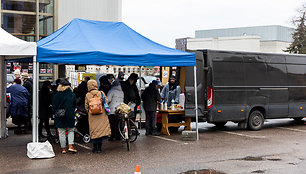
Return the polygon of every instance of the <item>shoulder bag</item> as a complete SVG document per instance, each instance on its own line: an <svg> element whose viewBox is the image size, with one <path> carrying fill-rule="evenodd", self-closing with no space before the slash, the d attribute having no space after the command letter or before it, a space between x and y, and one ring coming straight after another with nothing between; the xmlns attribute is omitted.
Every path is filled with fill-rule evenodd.
<svg viewBox="0 0 306 174"><path fill-rule="evenodd" d="M105 111L107 115L110 115L110 109L108 104L102 92L100 91L101 92L103 104Z"/></svg>

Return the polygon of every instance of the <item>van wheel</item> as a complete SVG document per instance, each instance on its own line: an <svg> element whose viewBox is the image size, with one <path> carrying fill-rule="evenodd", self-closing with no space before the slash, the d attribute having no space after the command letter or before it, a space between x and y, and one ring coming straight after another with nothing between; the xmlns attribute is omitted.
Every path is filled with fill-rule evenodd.
<svg viewBox="0 0 306 174"><path fill-rule="evenodd" d="M227 121L223 122L218 122L212 123L217 127L224 127L227 122Z"/></svg>
<svg viewBox="0 0 306 174"><path fill-rule="evenodd" d="M263 114L259 111L255 110L257 111L253 111L250 115L248 121L248 128L251 130L256 131L262 129L264 123L264 119Z"/></svg>

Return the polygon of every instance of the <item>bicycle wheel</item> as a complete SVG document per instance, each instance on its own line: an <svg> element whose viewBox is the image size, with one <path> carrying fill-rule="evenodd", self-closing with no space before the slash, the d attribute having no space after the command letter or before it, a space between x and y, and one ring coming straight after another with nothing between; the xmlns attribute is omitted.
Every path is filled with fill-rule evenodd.
<svg viewBox="0 0 306 174"><path fill-rule="evenodd" d="M129 120L130 122L130 127L129 136L130 142L132 142L136 141L137 138L139 134L139 132L135 122L131 120Z"/></svg>
<svg viewBox="0 0 306 174"><path fill-rule="evenodd" d="M124 120L121 119L118 123L118 127L121 138L125 140L125 136L124 125Z"/></svg>
<svg viewBox="0 0 306 174"><path fill-rule="evenodd" d="M130 140L129 131L130 133L129 125L127 121L128 120L121 120L120 122L119 120L118 126L119 132L124 141L127 145L127 149L129 152L130 148Z"/></svg>

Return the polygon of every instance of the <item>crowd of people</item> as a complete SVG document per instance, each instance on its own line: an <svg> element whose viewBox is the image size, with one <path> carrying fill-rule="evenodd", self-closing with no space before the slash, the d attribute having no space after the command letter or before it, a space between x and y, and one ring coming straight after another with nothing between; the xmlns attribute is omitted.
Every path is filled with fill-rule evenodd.
<svg viewBox="0 0 306 174"><path fill-rule="evenodd" d="M93 153L101 153L102 149L102 142L106 137L110 141L120 140L119 131L117 127L119 120L115 112L116 108L122 103L128 104L132 109L131 115L134 121L136 117L137 108L143 100L143 106L146 116L146 131L145 135L159 135L156 125L157 118L156 113L158 104L164 101L170 106L170 102L174 100L178 104L178 97L180 93L180 88L175 76L171 76L170 80L160 93L158 87L161 83L154 79L145 90L140 94L136 85L138 79L138 75L133 73L124 81L124 73L120 72L115 80L114 76L103 76L99 79L100 85L99 87L97 81L87 77L73 90L70 83L67 79L58 79L52 84L49 80L44 81L39 93L39 138L50 138L54 136L51 131L49 124L50 118L54 118L54 124L57 130L61 149L63 153L71 152L76 153L77 151L74 147L75 111L78 110L88 114L89 133L93 144ZM28 78L27 73L20 76L20 72L16 71L16 78L13 85L7 87L7 92L11 94L11 115L14 124L19 125L15 133L25 133L25 129L22 129L22 125L29 126L31 121L32 80ZM107 115L105 110L98 114L94 114L90 112L91 102L93 98L97 98L108 103L110 111ZM43 135L43 127L45 128L47 135ZM68 144L65 140L68 139Z"/></svg>

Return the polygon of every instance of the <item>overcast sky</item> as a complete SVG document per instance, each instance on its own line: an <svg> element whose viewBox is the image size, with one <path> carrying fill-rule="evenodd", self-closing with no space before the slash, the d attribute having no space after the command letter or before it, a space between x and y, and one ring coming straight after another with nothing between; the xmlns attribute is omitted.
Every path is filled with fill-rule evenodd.
<svg viewBox="0 0 306 174"><path fill-rule="evenodd" d="M122 21L141 34L158 43L175 48L175 38L194 37L195 33L195 30L200 30L224 28L240 27L270 25L279 25L293 27L291 22L292 18L298 15L297 11L306 1L304 0L122 0Z"/></svg>

